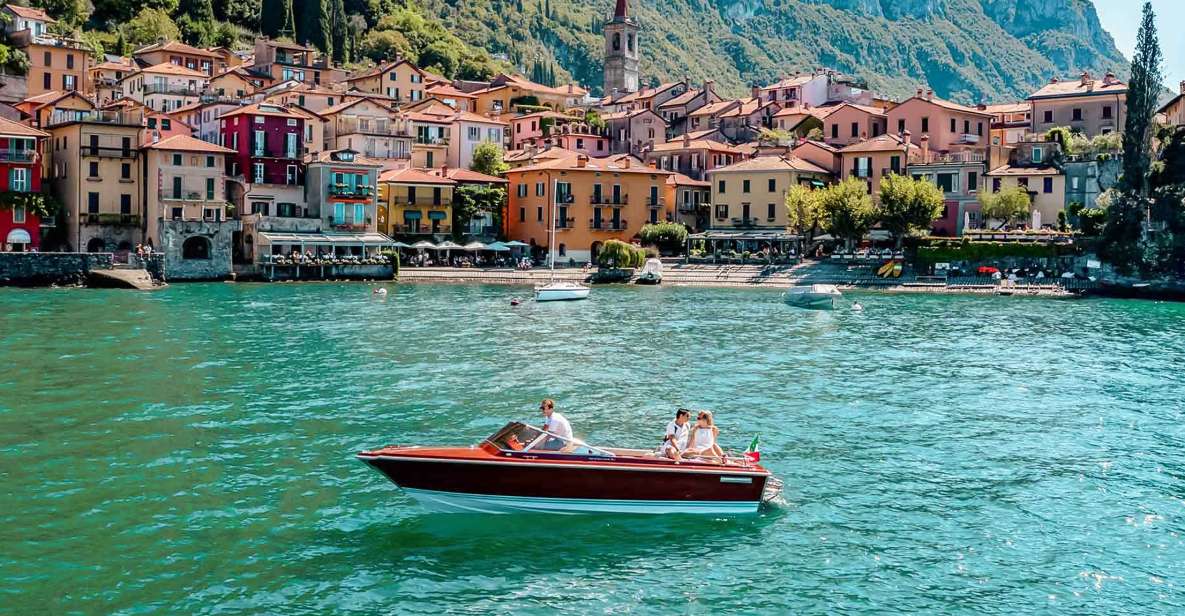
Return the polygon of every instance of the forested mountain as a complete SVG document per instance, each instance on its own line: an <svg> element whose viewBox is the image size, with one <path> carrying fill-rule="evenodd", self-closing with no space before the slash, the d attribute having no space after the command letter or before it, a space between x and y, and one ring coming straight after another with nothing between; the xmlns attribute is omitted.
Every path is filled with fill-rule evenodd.
<svg viewBox="0 0 1185 616"><path fill-rule="evenodd" d="M826 66L866 78L875 91L901 97L925 81L941 96L964 102L993 101L1022 97L1054 75L1073 76L1085 69L1098 74L1110 69L1125 77L1128 65L1100 24L1091 0L630 0L630 11L642 22L643 77L647 83L686 77L696 82L714 78L720 90L739 95L752 83L767 83L791 72ZM478 78L514 65L538 81L563 82L573 78L597 91L601 82L602 25L615 0L26 0L65 22L64 27L80 28L99 51L121 53L162 36L178 36L193 44L244 44L257 32L288 36L332 51L341 62L377 61L399 53L451 77Z"/></svg>

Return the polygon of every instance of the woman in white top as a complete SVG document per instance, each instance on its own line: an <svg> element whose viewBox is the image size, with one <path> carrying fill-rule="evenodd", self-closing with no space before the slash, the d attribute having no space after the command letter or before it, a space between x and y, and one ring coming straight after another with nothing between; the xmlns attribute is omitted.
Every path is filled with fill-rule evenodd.
<svg viewBox="0 0 1185 616"><path fill-rule="evenodd" d="M719 460L723 460L723 452L716 442L719 430L715 427L711 411L700 411L697 417L696 425L692 427L688 439L689 446L684 453L684 457L698 457Z"/></svg>

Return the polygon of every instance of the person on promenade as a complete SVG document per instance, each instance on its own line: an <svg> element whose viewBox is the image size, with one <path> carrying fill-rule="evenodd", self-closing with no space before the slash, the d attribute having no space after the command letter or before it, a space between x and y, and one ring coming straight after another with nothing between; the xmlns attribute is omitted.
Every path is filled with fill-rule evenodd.
<svg viewBox="0 0 1185 616"><path fill-rule="evenodd" d="M571 448L573 438L571 425L563 415L555 410L555 401L548 398L541 401L540 410L544 417L543 431L560 438L551 438L544 442L541 449L548 450L558 450L563 451Z"/></svg>
<svg viewBox="0 0 1185 616"><path fill-rule="evenodd" d="M675 418L667 425L662 446L659 454L677 462L681 460L682 453L687 447L688 442L690 411L683 408L677 410Z"/></svg>
<svg viewBox="0 0 1185 616"><path fill-rule="evenodd" d="M696 424L690 431L688 438L689 446L683 453L683 457L699 457L719 461L723 461L723 451L717 444L718 428L714 426L714 420L711 412L706 410L698 412Z"/></svg>

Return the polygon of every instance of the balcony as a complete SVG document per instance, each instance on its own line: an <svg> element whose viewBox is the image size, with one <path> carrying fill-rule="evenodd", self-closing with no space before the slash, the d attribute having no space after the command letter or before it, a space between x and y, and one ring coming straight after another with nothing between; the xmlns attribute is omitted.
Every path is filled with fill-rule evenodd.
<svg viewBox="0 0 1185 616"><path fill-rule="evenodd" d="M131 148L85 145L81 147L81 155L86 156L104 158L138 158L139 153L137 149Z"/></svg>
<svg viewBox="0 0 1185 616"><path fill-rule="evenodd" d="M138 129L143 125L143 111L85 111L69 109L55 109L49 122L49 126L74 122L134 127Z"/></svg>
<svg viewBox="0 0 1185 616"><path fill-rule="evenodd" d="M443 200L438 202L431 199L421 199L409 200L406 198L397 198L393 199L393 204L398 207L413 208L450 208L452 204L450 200Z"/></svg>
<svg viewBox="0 0 1185 616"><path fill-rule="evenodd" d="M341 200L369 200L374 194L374 187L369 185L362 185L354 186L342 184L340 185L331 185L328 192L331 198L335 198Z"/></svg>
<svg viewBox="0 0 1185 616"><path fill-rule="evenodd" d="M179 194L168 191L158 191L158 198L163 201L211 202L225 203L225 199L219 199L215 196L209 196L204 192L190 191Z"/></svg>
<svg viewBox="0 0 1185 616"><path fill-rule="evenodd" d="M90 51L83 42L77 39L69 38L62 38L47 33L35 34L30 29L25 29L12 33L9 37L9 41L16 47L26 47L32 44L74 49Z"/></svg>
<svg viewBox="0 0 1185 616"><path fill-rule="evenodd" d="M621 207L629 204L628 195L621 195L615 198L610 195L595 195L590 197L590 205L597 207Z"/></svg>
<svg viewBox="0 0 1185 616"><path fill-rule="evenodd" d="M758 218L754 217L741 217L739 218L732 218L731 222L734 227L742 228L755 227L758 223Z"/></svg>
<svg viewBox="0 0 1185 616"><path fill-rule="evenodd" d="M975 145L979 143L982 137L974 134L968 134L964 133L959 135L954 143L968 145Z"/></svg>
<svg viewBox="0 0 1185 616"><path fill-rule="evenodd" d="M362 121L352 118L344 118L338 120L336 124L336 135L341 136L351 134L358 134L372 136L407 137L411 137L405 127L401 127L387 121Z"/></svg>
<svg viewBox="0 0 1185 616"><path fill-rule="evenodd" d="M629 223L623 219L616 220L594 219L590 219L589 224L589 229L596 231L625 231Z"/></svg>
<svg viewBox="0 0 1185 616"><path fill-rule="evenodd" d="M665 203L665 200L661 198L654 200L647 198L646 204L648 208L656 209L664 207Z"/></svg>
<svg viewBox="0 0 1185 616"><path fill-rule="evenodd" d="M555 201L556 204L573 204L575 201L574 195L570 194L560 194L556 196Z"/></svg>
<svg viewBox="0 0 1185 616"><path fill-rule="evenodd" d="M575 218L571 217L566 218L561 218L556 221L556 229L559 231L564 231L572 229L575 227Z"/></svg>
<svg viewBox="0 0 1185 616"><path fill-rule="evenodd" d="M9 150L7 151L0 151L0 162L15 163L34 163L38 158L36 150Z"/></svg>
<svg viewBox="0 0 1185 616"><path fill-rule="evenodd" d="M291 150L263 147L264 148L252 147L250 151L250 156L254 158L264 158L287 159L295 160L300 156L301 148L299 142L295 150Z"/></svg>
<svg viewBox="0 0 1185 616"><path fill-rule="evenodd" d="M987 158L985 154L981 152L964 151L966 152L954 152L932 156L931 164L974 164L986 162Z"/></svg>
<svg viewBox="0 0 1185 616"><path fill-rule="evenodd" d="M871 169L867 168L862 169L860 168L854 168L850 170L849 175L850 177L863 178L869 178L871 175Z"/></svg>
<svg viewBox="0 0 1185 616"><path fill-rule="evenodd" d="M363 223L351 218L341 219L330 217L328 223L334 230L355 232L356 231L366 231L373 220L367 217Z"/></svg>
<svg viewBox="0 0 1185 616"><path fill-rule="evenodd" d="M449 146L449 137L427 137L417 136L414 142L418 145L439 146Z"/></svg>
<svg viewBox="0 0 1185 616"><path fill-rule="evenodd" d="M81 216L81 224L91 226L97 225L102 226L128 226L135 227L140 225L140 219L139 215L127 214L95 213L86 213Z"/></svg>
<svg viewBox="0 0 1185 616"><path fill-rule="evenodd" d="M678 205L677 209L681 213L695 213L699 210L701 206L706 204L697 203L693 202L683 202Z"/></svg>
<svg viewBox="0 0 1185 616"><path fill-rule="evenodd" d="M142 88L142 94L147 95L157 94L196 97L200 96L201 92L198 88L174 84L145 84Z"/></svg>

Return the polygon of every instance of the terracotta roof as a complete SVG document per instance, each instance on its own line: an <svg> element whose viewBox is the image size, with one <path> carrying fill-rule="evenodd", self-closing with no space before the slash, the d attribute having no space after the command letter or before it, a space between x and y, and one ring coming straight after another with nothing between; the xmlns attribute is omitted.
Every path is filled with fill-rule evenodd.
<svg viewBox="0 0 1185 616"><path fill-rule="evenodd" d="M320 111L320 115L324 116L335 115L369 99L361 98L356 98L356 99L338 104ZM379 106L388 112L395 112L390 107L378 101L368 101Z"/></svg>
<svg viewBox="0 0 1185 616"><path fill-rule="evenodd" d="M148 53L155 51L168 51L193 55L204 56L213 58L217 55L205 49L191 46L179 41L170 40L168 41L154 43L133 51L133 55L138 55Z"/></svg>
<svg viewBox="0 0 1185 616"><path fill-rule="evenodd" d="M1022 103L1008 103L1002 104L986 105L984 111L991 114L1005 114L1029 112L1031 108L1029 103L1020 102Z"/></svg>
<svg viewBox="0 0 1185 616"><path fill-rule="evenodd" d="M654 174L668 176L673 172L650 167L637 159L626 155L616 157L604 158L588 157L584 167L579 167L581 156L561 158L538 162L533 165L509 170L507 174L536 171L549 170L579 171L625 173ZM625 162L626 159L630 161L627 169Z"/></svg>
<svg viewBox="0 0 1185 616"><path fill-rule="evenodd" d="M793 147L792 149L796 149L803 146L812 145L833 153L840 151L836 147L821 141L808 140L804 140Z"/></svg>
<svg viewBox="0 0 1185 616"><path fill-rule="evenodd" d="M750 98L745 100L736 108L721 113L719 117L725 117L748 116L770 105L776 105L771 101L763 101L759 98Z"/></svg>
<svg viewBox="0 0 1185 616"><path fill-rule="evenodd" d="M659 105L659 108L676 107L685 105L704 93L702 88L700 89L691 89Z"/></svg>
<svg viewBox="0 0 1185 616"><path fill-rule="evenodd" d="M62 91L54 90L22 100L18 105L28 105L35 109L56 103L66 98L75 97L84 100L94 108L94 105L89 98L76 91Z"/></svg>
<svg viewBox="0 0 1185 616"><path fill-rule="evenodd" d="M549 111L541 111L522 115L512 118L512 121L534 118L543 118L560 119L570 121L579 121L583 118L578 118L573 116L558 112L547 110Z"/></svg>
<svg viewBox="0 0 1185 616"><path fill-rule="evenodd" d="M903 148L905 144L901 137L891 134L885 134L867 140L849 145L840 149L839 152L844 153L870 152L899 151ZM916 149L921 149L915 144L911 143L909 147L911 150Z"/></svg>
<svg viewBox="0 0 1185 616"><path fill-rule="evenodd" d="M127 60L124 62L106 61L91 68L92 71L99 70L128 71L134 70L136 66L133 62Z"/></svg>
<svg viewBox="0 0 1185 616"><path fill-rule="evenodd" d="M47 14L44 10L31 7L25 7L7 3L6 8L19 17L41 21L48 23L56 23L56 21Z"/></svg>
<svg viewBox="0 0 1185 616"><path fill-rule="evenodd" d="M894 109L908 103L913 100L917 100L953 111L964 113L968 113L983 116L991 116L992 114L975 108L962 105L949 101L935 97L929 98L917 96L913 96L894 107Z"/></svg>
<svg viewBox="0 0 1185 616"><path fill-rule="evenodd" d="M820 75L810 74L799 75L787 77L773 84L763 87L762 90L771 90L802 85L811 81Z"/></svg>
<svg viewBox="0 0 1185 616"><path fill-rule="evenodd" d="M674 172L667 180L667 184L670 184L678 186L692 186L702 188L711 188L711 183L707 181L696 180L680 173Z"/></svg>
<svg viewBox="0 0 1185 616"><path fill-rule="evenodd" d="M491 118L467 111L454 111L453 120L493 124L507 126L507 122L497 119Z"/></svg>
<svg viewBox="0 0 1185 616"><path fill-rule="evenodd" d="M48 133L39 130L17 122L0 117L0 135L7 136L30 137L36 138L49 137Z"/></svg>
<svg viewBox="0 0 1185 616"><path fill-rule="evenodd" d="M531 149L510 150L504 154L504 161L511 162L517 162L534 158L536 160L549 160L559 158L574 158L580 155L579 153L562 147L552 147L545 150L535 150L533 153Z"/></svg>
<svg viewBox="0 0 1185 616"><path fill-rule="evenodd" d="M224 147L195 138L191 136L182 134L169 137L162 140L156 143L147 145L146 148L160 150L171 151L197 152L219 154L232 154L236 151Z"/></svg>
<svg viewBox="0 0 1185 616"><path fill-rule="evenodd" d="M1051 176L1060 175L1063 173L1056 168L1051 166L1033 167L1016 167L1009 165L1004 165L992 170L987 173L988 176Z"/></svg>
<svg viewBox="0 0 1185 616"><path fill-rule="evenodd" d="M224 118L239 115L256 115L276 117L308 117L306 114L298 113L291 109L279 105L264 103L259 103L245 106L227 112L219 117Z"/></svg>
<svg viewBox="0 0 1185 616"><path fill-rule="evenodd" d="M657 88L645 88L622 96L611 102L614 104L621 104L631 102L639 101L651 98L665 91L682 84L682 82L661 83Z"/></svg>
<svg viewBox="0 0 1185 616"><path fill-rule="evenodd" d="M440 83L428 87L426 91L431 95L436 95L448 97L457 97L471 99L477 98L474 95L460 90L447 83Z"/></svg>
<svg viewBox="0 0 1185 616"><path fill-rule="evenodd" d="M460 168L448 168L446 172L442 176L442 169L435 169L430 172L439 177L446 177L459 183L500 183L504 184L509 182L504 178L488 175L468 169Z"/></svg>
<svg viewBox="0 0 1185 616"><path fill-rule="evenodd" d="M180 76L200 78L207 79L208 77L205 73L167 62L163 62L158 64L140 69L138 72L168 74ZM126 79L132 75L128 75L123 78Z"/></svg>
<svg viewBox="0 0 1185 616"><path fill-rule="evenodd" d="M740 100L729 100L705 105L694 111L689 114L691 116L703 116L707 115L712 116L722 113L729 110L733 107L741 104Z"/></svg>
<svg viewBox="0 0 1185 616"><path fill-rule="evenodd" d="M495 82L500 80L514 85L522 89L546 93L563 96L582 97L588 94L587 90L575 84L571 84L572 92L568 91L568 85L552 87L537 83L518 75L500 74L491 81L491 90L496 88Z"/></svg>
<svg viewBox="0 0 1185 616"><path fill-rule="evenodd" d="M404 168L385 171L379 177L380 182L419 184L446 185L456 185L455 181L435 175L427 171L413 168Z"/></svg>
<svg viewBox="0 0 1185 616"><path fill-rule="evenodd" d="M850 107L871 115L883 118L886 117L886 113L883 109L875 107L856 104L847 102L843 102L843 103L830 107L825 108L825 113L823 117L830 115L845 107Z"/></svg>
<svg viewBox="0 0 1185 616"><path fill-rule="evenodd" d="M607 113L600 114L602 120L606 121L630 118L639 115L649 113L658 116L657 113L650 109L637 109L637 110L617 112Z"/></svg>
<svg viewBox="0 0 1185 616"><path fill-rule="evenodd" d="M711 128L705 130L688 132L687 135L692 141L703 139L707 139L709 135L720 133L718 128Z"/></svg>
<svg viewBox="0 0 1185 616"><path fill-rule="evenodd" d="M409 61L403 58L378 65L369 69L365 69L359 72L349 76L344 80L348 82L356 81L373 77L386 73L393 69L405 64L409 66L416 72L423 74L421 70Z"/></svg>
<svg viewBox="0 0 1185 616"><path fill-rule="evenodd" d="M1082 84L1082 78L1053 82L1047 84L1029 96L1028 100L1047 98L1121 94L1127 92L1127 85L1114 79L1110 85L1105 85L1105 79L1093 79L1089 81L1090 86Z"/></svg>
<svg viewBox="0 0 1185 616"><path fill-rule="evenodd" d="M741 161L725 167L712 170L708 173L756 171L796 171L825 174L829 172L805 160L792 156L763 155Z"/></svg>
<svg viewBox="0 0 1185 616"><path fill-rule="evenodd" d="M741 153L738 149L728 144L716 141L704 139L690 139L690 136L686 141L682 138L676 137L668 142L654 145L651 152L655 152L678 151L690 149L704 149L732 153Z"/></svg>

